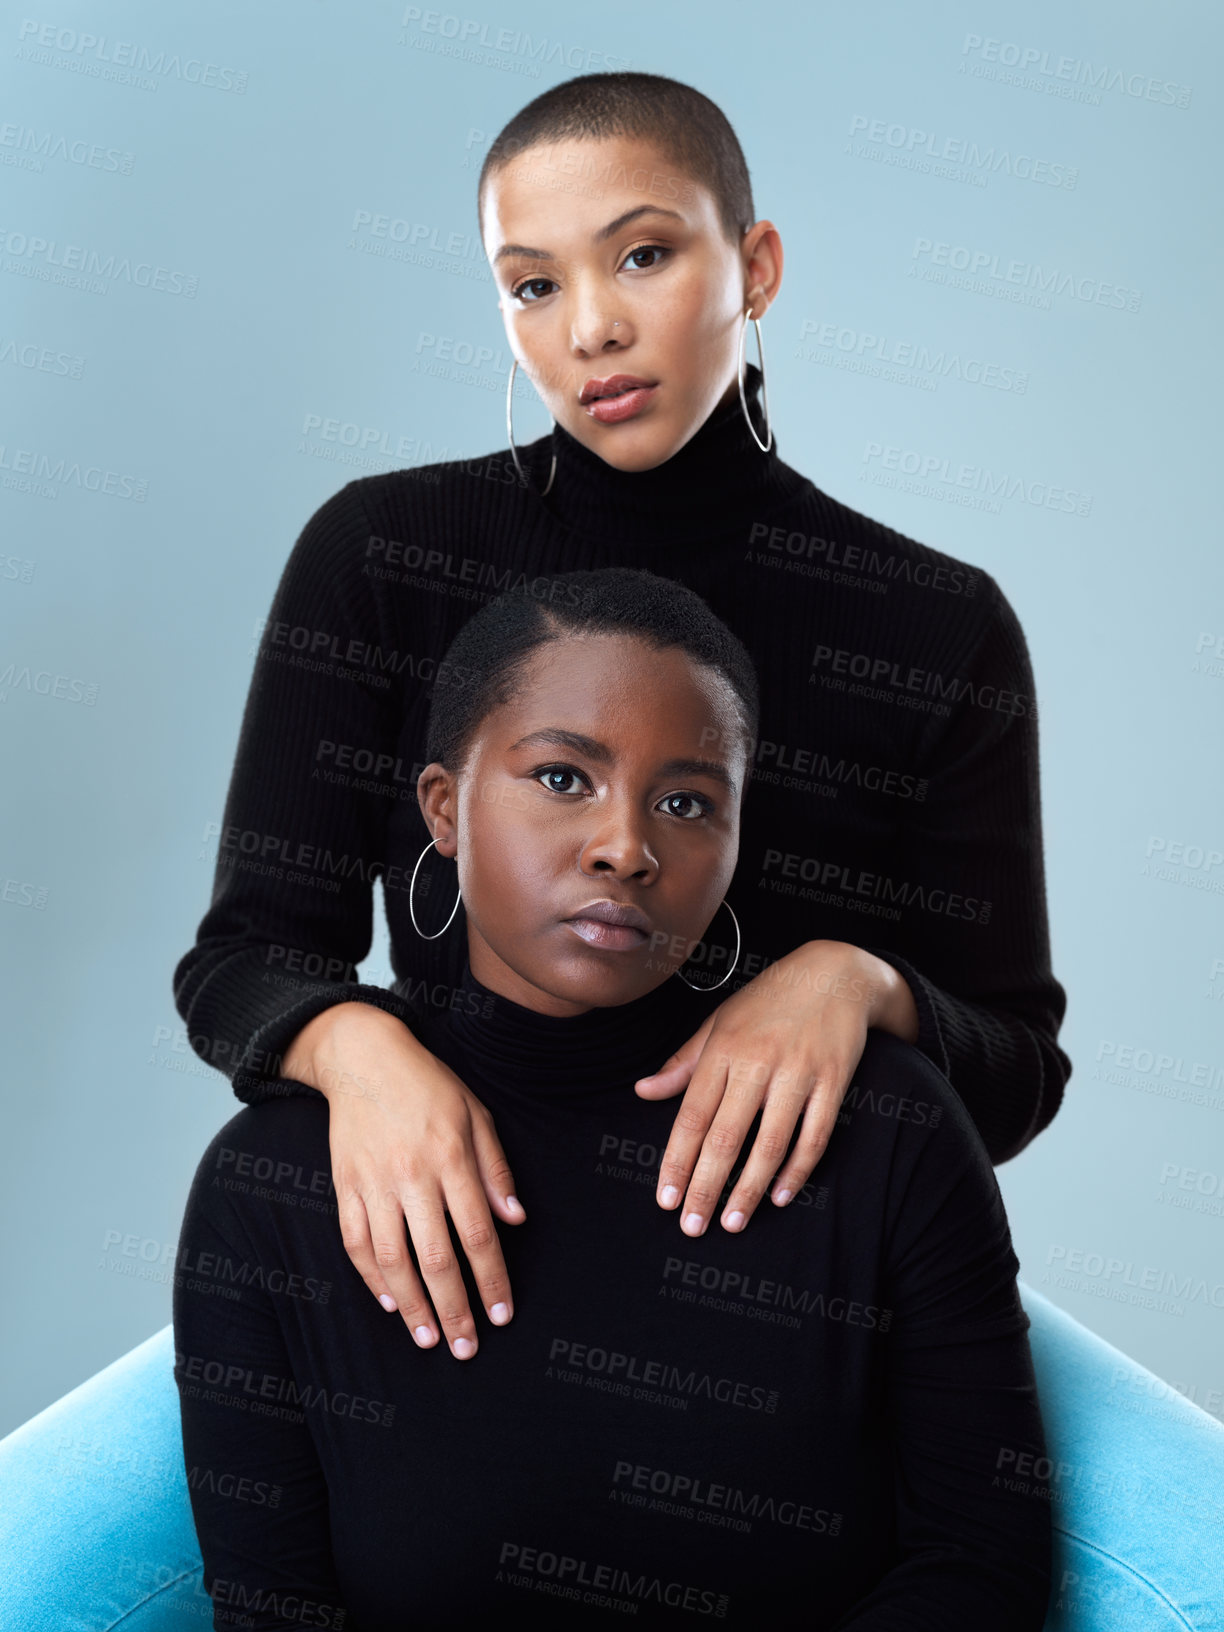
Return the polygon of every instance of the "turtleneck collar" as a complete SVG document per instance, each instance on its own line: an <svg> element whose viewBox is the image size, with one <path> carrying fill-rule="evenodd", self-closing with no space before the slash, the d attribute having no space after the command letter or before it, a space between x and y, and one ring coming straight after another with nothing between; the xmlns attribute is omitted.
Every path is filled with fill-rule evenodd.
<svg viewBox="0 0 1224 1632"><path fill-rule="evenodd" d="M549 434L519 450L536 502L557 524L588 537L628 538L644 542L694 542L741 533L795 495L806 481L778 457L776 434L769 454L763 453L750 434L737 390L728 403L716 408L689 441L664 463L648 471L628 472L615 469L557 424ZM759 399L762 377L759 367L746 364L745 392L758 434L764 439L764 418ZM554 453L557 469L549 494L542 495Z"/></svg>
<svg viewBox="0 0 1224 1632"><path fill-rule="evenodd" d="M675 975L646 995L620 1006L594 1008L572 1017L546 1016L493 992L476 979L466 958L455 1000L443 1016L429 1024L434 1037L422 1039L445 1059L458 1061L453 1067L475 1092L477 1080L497 1092L541 1102L580 1102L614 1091L631 1091L635 1079L660 1070L670 1054L696 1030L726 992L706 995L687 986Z"/></svg>

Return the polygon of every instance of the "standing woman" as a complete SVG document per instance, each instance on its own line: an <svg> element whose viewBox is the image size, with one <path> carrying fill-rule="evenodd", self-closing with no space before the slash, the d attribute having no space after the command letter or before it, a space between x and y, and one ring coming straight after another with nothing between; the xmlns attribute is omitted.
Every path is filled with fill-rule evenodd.
<svg viewBox="0 0 1224 1632"><path fill-rule="evenodd" d="M436 663L476 604L524 581L546 602L573 568L643 567L691 586L746 644L761 678L761 713L736 875L688 974L695 984L722 982L722 1004L639 1091L645 1098L684 1094L660 1168L657 1197L689 1235L744 1228L763 1195L785 1206L818 1163L871 1027L912 1042L951 1080L996 1163L1017 1154L1055 1115L1071 1065L1056 1041L1066 996L1051 972L1043 872L1034 685L1022 629L994 579L842 505L780 459L762 371L746 360L746 335L779 293L784 255L777 227L756 217L745 158L723 113L700 92L664 77L630 72L579 76L536 97L494 140L480 174L479 219L511 348L555 418L551 434L507 453L353 480L319 507L303 529L281 578L256 664L223 821L212 903L175 974L175 999L197 1052L226 1072L243 1102L316 1091L325 1097L343 1243L371 1291L428 1348L442 1336L461 1360L478 1347L458 1245L491 1321L506 1324L514 1304L493 1221L525 1218L489 1112L413 1032L463 991L454 864L436 855L414 796ZM395 977L390 990L359 983L355 967L370 951L373 879L382 877Z"/></svg>

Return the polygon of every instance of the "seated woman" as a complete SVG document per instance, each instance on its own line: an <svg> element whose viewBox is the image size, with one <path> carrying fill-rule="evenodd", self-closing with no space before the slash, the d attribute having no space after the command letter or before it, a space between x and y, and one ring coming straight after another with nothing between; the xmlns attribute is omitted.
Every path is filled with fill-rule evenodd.
<svg viewBox="0 0 1224 1632"><path fill-rule="evenodd" d="M370 1298L336 1230L325 1098L300 1084L233 1117L203 1155L185 1212L174 1306L176 1368L193 1509L217 1626L387 1628L478 1625L517 1609L535 1625L603 1624L618 1613L650 1625L704 1616L743 1626L780 1613L820 1628L1039 1629L1049 1589L1049 1510L1007 1477L1019 1457L1045 1451L1009 1227L987 1153L953 1089L913 1047L873 1029L818 1173L790 1207L765 1210L750 1231L680 1239L653 1194L675 1108L634 1094L633 1084L700 1024L717 999L680 970L717 916L736 931L728 902L757 713L757 680L745 648L689 588L647 572L618 568L561 575L547 603L523 589L492 600L458 633L438 671L418 798L438 854L457 863L413 908L421 933L444 933L454 883L466 909L467 965L444 1015L422 1020L422 1038L493 1112L508 1158L536 1198L530 1218L503 1241L517 1307L490 1360L442 1367ZM377 1099L377 1075L344 1085Z"/></svg>

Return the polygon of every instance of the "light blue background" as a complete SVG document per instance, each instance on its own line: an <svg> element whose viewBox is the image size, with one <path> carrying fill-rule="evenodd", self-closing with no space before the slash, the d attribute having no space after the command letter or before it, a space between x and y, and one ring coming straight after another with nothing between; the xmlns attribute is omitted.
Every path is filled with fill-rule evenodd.
<svg viewBox="0 0 1224 1632"><path fill-rule="evenodd" d="M1211 5L870 3L777 10L724 3L485 6L431 14L368 1L65 4L32 14L54 41L41 49L14 7L0 26L0 479L0 663L5 809L0 861L5 1094L2 1433L167 1321L171 1302L161 1254L172 1254L187 1185L204 1142L237 1107L226 1081L186 1050L170 980L208 902L214 847L259 625L297 531L321 501L359 472L504 446L505 341L475 233L474 184L485 143L532 95L574 73L628 65L692 82L724 107L748 153L759 214L775 221L786 245L785 284L764 325L771 402L782 456L835 496L997 576L1027 630L1040 697L1047 865L1055 968L1071 998L1062 1040L1076 1064L1066 1103L1049 1131L999 1173L1025 1278L1083 1321L1224 1417L1224 863L1144 873L1152 842L1223 852L1224 571L1218 539L1220 13ZM921 239L1140 291L1137 313L1062 294L1046 310L910 275ZM1005 497L992 508L958 506L938 474L925 491L862 479L886 464L873 445L955 470L963 463L1090 497L1085 516ZM854 357L820 334L942 351L1029 376L1024 394L944 376L935 390L830 364ZM198 279L193 298L113 278L102 294L28 276L71 244ZM1074 188L978 169L985 186L882 160L949 140L1046 161ZM1191 89L1186 108L1106 86L1085 102L1050 94L1060 56L1142 91L1149 79ZM359 211L405 221L434 266L372 255ZM1149 1091L1176 1083L1161 1054L1217 1079L1212 1107ZM989 76L1014 49L1047 55L1031 89ZM1178 1313L1137 1302L1143 1273L1190 1287ZM42 140L118 154L116 170L22 148ZM437 359L441 341L495 352L477 374ZM341 438L364 432L407 455L358 460ZM134 48L145 54L148 87L105 75ZM528 390L517 413L520 441L548 424ZM73 466L109 471L121 495L75 485ZM32 457L63 468L32 493L18 486ZM1102 1070L1123 1047L1150 1051L1117 1083ZM443 31L465 28L488 42L456 58ZM1076 1253L1101 1256L1100 1275L1066 1274ZM363 978L391 978L380 939ZM37 673L63 676L57 697L32 689Z"/></svg>

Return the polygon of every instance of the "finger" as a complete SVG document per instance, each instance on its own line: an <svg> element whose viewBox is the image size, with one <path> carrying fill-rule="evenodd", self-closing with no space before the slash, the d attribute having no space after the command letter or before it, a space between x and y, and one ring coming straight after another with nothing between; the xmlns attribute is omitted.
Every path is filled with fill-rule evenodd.
<svg viewBox="0 0 1224 1632"><path fill-rule="evenodd" d="M678 1092L687 1084L700 1057L716 1016L711 1014L693 1036L671 1055L659 1072L637 1079L635 1086L637 1092L651 1098L666 1098Z"/></svg>
<svg viewBox="0 0 1224 1632"><path fill-rule="evenodd" d="M472 1144L480 1180L489 1204L505 1222L517 1224L525 1221L525 1210L516 1195L513 1176L502 1146L495 1132L491 1115L484 1117L474 1115L471 1120Z"/></svg>
<svg viewBox="0 0 1224 1632"><path fill-rule="evenodd" d="M441 1193L435 1190L430 1193L404 1191L398 1198L416 1256L416 1262L445 1340L455 1358L462 1360L470 1359L478 1349L478 1336L461 1271L449 1232Z"/></svg>
<svg viewBox="0 0 1224 1632"><path fill-rule="evenodd" d="M776 1205L785 1205L801 1190L825 1152L833 1131L849 1079L848 1073L840 1085L830 1083L828 1091L816 1090L806 1108L795 1148L781 1167L771 1191L771 1198Z"/></svg>
<svg viewBox="0 0 1224 1632"><path fill-rule="evenodd" d="M723 1098L702 1142L681 1210L681 1228L691 1237L703 1234L718 1204L729 1174L739 1154L752 1123L765 1098L772 1068L768 1062L747 1058L729 1061Z"/></svg>
<svg viewBox="0 0 1224 1632"><path fill-rule="evenodd" d="M454 1183L445 1187L445 1204L471 1269L482 1304L494 1325L506 1325L514 1314L508 1274L501 1249L500 1240L485 1195L474 1174L465 1171L460 1173Z"/></svg>
<svg viewBox="0 0 1224 1632"><path fill-rule="evenodd" d="M688 1184L704 1140L723 1099L729 1058L719 1050L706 1050L701 1056L677 1113L660 1164L657 1198L660 1205L669 1209L677 1206Z"/></svg>
<svg viewBox="0 0 1224 1632"><path fill-rule="evenodd" d="M815 1144L817 1122L804 1121L801 1126L800 1140L807 1129L811 1135L805 1150L797 1144L788 1161L787 1153L797 1125L818 1091L818 1078L811 1074L801 1081L794 1073L788 1085L786 1071L776 1072L769 1084L759 1127L748 1156L727 1200L721 1216L722 1227L732 1232L744 1229L775 1175L785 1165L787 1175L795 1174L806 1161L808 1173L823 1149ZM792 1194L801 1186L801 1182L791 1186Z"/></svg>
<svg viewBox="0 0 1224 1632"><path fill-rule="evenodd" d="M406 1266L406 1273L396 1275L394 1263L389 1274L380 1268L366 1204L355 1189L341 1196L338 1189L338 1211L342 1241L353 1265L378 1301L390 1312L399 1311L419 1347L428 1348L437 1343L437 1335L432 1310L425 1299L410 1261ZM399 1231L403 1235L402 1215L399 1220Z"/></svg>

